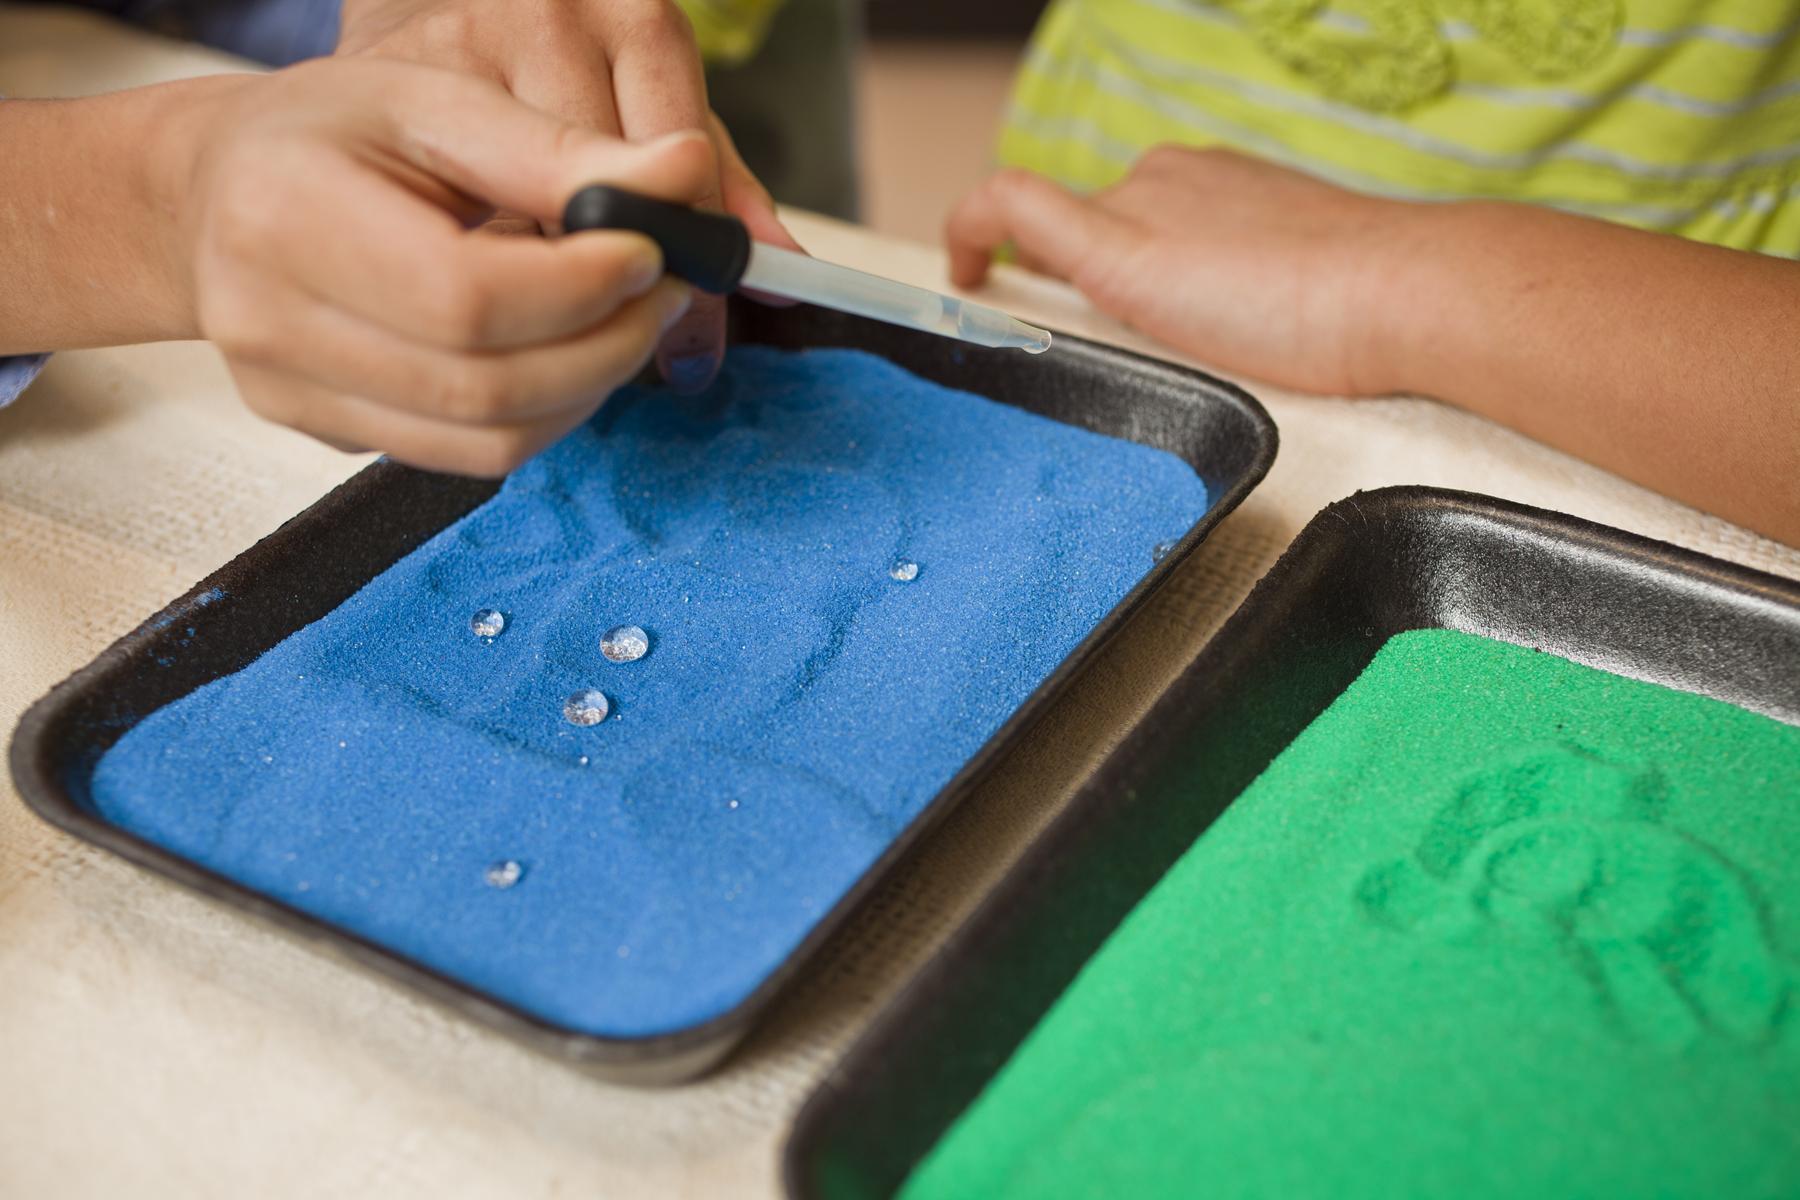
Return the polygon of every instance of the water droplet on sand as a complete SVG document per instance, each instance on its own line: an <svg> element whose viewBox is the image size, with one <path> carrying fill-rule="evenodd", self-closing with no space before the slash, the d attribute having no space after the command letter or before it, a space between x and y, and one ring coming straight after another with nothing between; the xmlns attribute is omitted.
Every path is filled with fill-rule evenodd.
<svg viewBox="0 0 1800 1200"><path fill-rule="evenodd" d="M610 707L609 702L603 693L595 689L587 689L570 695L563 706L563 717L571 724L584 727L598 724L607 717Z"/></svg>
<svg viewBox="0 0 1800 1200"><path fill-rule="evenodd" d="M902 582L909 582L917 578L920 568L916 562L901 560L894 563L889 573L894 580Z"/></svg>
<svg viewBox="0 0 1800 1200"><path fill-rule="evenodd" d="M645 656L649 648L649 642L646 632L636 625L622 625L607 631L601 641L601 652L608 660L616 663L633 662Z"/></svg>
<svg viewBox="0 0 1800 1200"><path fill-rule="evenodd" d="M498 889L509 889L521 879L524 869L519 862L512 860L504 860L488 865L483 874L484 881L488 886Z"/></svg>
<svg viewBox="0 0 1800 1200"><path fill-rule="evenodd" d="M1153 563L1159 563L1164 560L1174 547L1174 542L1162 542L1155 545L1152 549L1152 557Z"/></svg>
<svg viewBox="0 0 1800 1200"><path fill-rule="evenodd" d="M488 607L476 612L470 620L470 629L477 636L484 639L491 640L502 633L506 625L506 617L499 611Z"/></svg>

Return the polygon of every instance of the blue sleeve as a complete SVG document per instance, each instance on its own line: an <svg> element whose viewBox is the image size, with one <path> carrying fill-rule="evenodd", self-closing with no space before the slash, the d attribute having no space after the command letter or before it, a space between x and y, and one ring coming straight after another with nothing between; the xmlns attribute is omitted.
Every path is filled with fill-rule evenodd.
<svg viewBox="0 0 1800 1200"><path fill-rule="evenodd" d="M336 45L340 16L340 0L75 0L87 7L100 10L168 35L190 39L274 66L284 66L303 59L330 54Z"/></svg>
<svg viewBox="0 0 1800 1200"><path fill-rule="evenodd" d="M48 356L43 354L0 358L0 407L4 407L22 393L42 368Z"/></svg>

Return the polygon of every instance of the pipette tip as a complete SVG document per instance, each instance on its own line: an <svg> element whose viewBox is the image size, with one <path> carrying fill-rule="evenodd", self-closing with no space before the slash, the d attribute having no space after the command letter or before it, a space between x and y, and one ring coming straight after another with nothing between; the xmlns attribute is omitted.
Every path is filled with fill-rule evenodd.
<svg viewBox="0 0 1800 1200"><path fill-rule="evenodd" d="M1030 354L1041 354L1047 351L1053 342L1051 332L1014 319L1004 344L1007 348L1019 348Z"/></svg>

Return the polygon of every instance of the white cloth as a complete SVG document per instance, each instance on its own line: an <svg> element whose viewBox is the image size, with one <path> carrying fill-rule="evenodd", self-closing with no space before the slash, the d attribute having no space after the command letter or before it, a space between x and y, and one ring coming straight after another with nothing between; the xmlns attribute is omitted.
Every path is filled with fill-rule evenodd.
<svg viewBox="0 0 1800 1200"><path fill-rule="evenodd" d="M1282 453L1270 477L1116 642L1080 688L946 825L721 1073L690 1087L649 1092L612 1087L525 1051L368 976L50 830L25 810L7 780L0 780L0 1197L179 1197L763 1197L778 1194L777 1155L795 1109L876 1009L917 967L1066 799L1069 781L1108 749L1320 507L1357 489L1407 481L1465 488L1571 512L1752 565L1800 577L1800 554L1662 498L1480 420L1428 402L1316 400L1255 387L1281 427ZM161 605L363 465L247 415L209 347L187 344L62 354L0 422L0 730L32 700ZM222 57L63 13L0 9L0 92L67 95L228 65ZM944 277L939 252L791 213L795 233L820 255L928 285ZM1058 287L1008 273L988 298L1058 328L1145 347Z"/></svg>

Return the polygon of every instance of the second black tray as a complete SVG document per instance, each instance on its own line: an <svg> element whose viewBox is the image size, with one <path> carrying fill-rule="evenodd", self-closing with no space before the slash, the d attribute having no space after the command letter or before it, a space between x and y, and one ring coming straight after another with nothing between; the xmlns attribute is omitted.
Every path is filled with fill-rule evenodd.
<svg viewBox="0 0 1800 1200"><path fill-rule="evenodd" d="M1167 450L1191 466L1207 486L1212 507L944 787L778 968L745 1001L713 1020L665 1035L632 1039L592 1036L555 1025L403 956L271 898L112 826L88 802L89 781L100 757L141 718L211 681L240 670L290 634L330 612L379 573L495 493L495 484L420 472L385 462L369 467L216 572L61 684L24 714L11 747L11 767L21 795L40 816L76 836L327 947L548 1053L581 1063L612 1078L641 1083L673 1082L699 1074L727 1055L830 934L850 918L906 851L968 793L1157 586L1263 478L1276 453L1275 427L1259 404L1242 391L1200 373L1061 335L1047 356L964 349L954 342L809 307L780 309L734 304L735 340L789 348L840 346L873 351L928 379L1085 428Z"/></svg>
<svg viewBox="0 0 1800 1200"><path fill-rule="evenodd" d="M1241 792L1360 674L1389 636L1412 629L1446 627L1531 647L1618 674L1709 696L1800 725L1800 584L1584 521L1481 496L1421 488L1390 488L1341 500L1317 515L1234 615L913 982L903 990L805 1105L786 1149L784 1172L791 1194L813 1200L890 1196L1002 1065L1123 918Z"/></svg>

